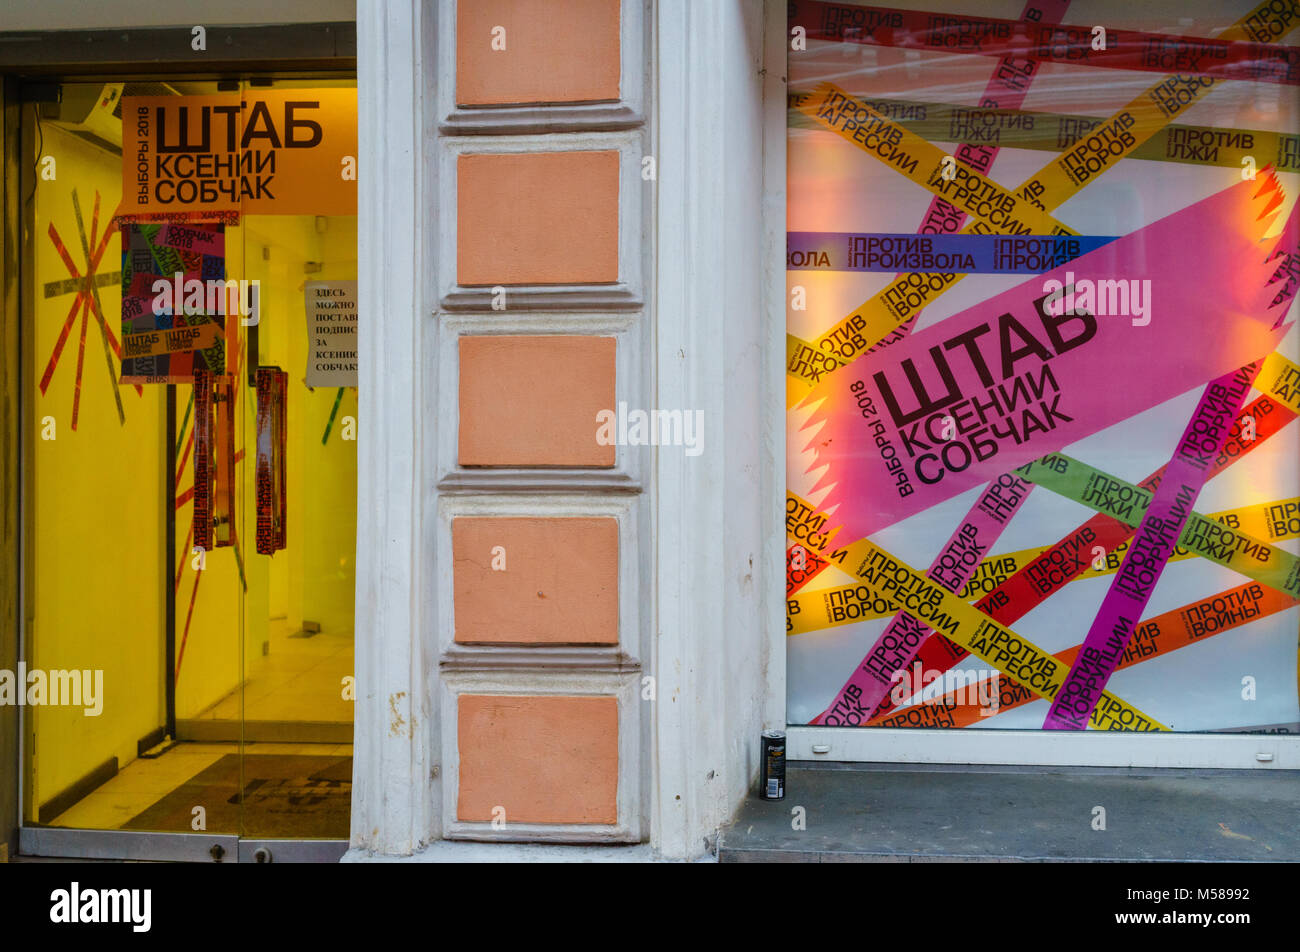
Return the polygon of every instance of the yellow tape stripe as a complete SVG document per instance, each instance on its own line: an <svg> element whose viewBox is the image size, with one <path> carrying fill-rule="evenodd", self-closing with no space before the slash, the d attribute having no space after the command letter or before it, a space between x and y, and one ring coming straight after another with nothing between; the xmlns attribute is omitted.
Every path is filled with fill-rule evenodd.
<svg viewBox="0 0 1300 952"><path fill-rule="evenodd" d="M1294 412L1300 415L1300 367L1274 350L1265 360L1255 382L1255 388L1272 397Z"/></svg>

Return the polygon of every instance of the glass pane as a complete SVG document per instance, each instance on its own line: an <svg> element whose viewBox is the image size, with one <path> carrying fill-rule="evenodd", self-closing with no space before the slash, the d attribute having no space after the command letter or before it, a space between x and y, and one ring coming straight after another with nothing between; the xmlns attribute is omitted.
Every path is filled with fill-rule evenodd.
<svg viewBox="0 0 1300 952"><path fill-rule="evenodd" d="M1292 732L1296 731L1300 432L1295 423L1300 335L1292 328L1296 232L1275 241L1296 212L1300 104L1271 56L1246 0L1192 20L1174 3L1137 6L1121 21L1092 2L1036 4L1042 18L1013 27L989 21L979 3L943 4L946 16L816 3L791 4L791 28L803 26L808 42L789 56L788 167L788 708L791 723L833 726ZM1173 77L1161 69L1206 36L1243 41ZM1096 47L1095 23L1106 23L1107 46Z"/></svg>
<svg viewBox="0 0 1300 952"><path fill-rule="evenodd" d="M258 283L257 365L285 371L284 492L286 515L284 547L271 555L259 554L245 614L244 665L243 836L347 839L349 828L351 764L357 400L354 333L355 327L356 215L329 213L337 189L321 181L316 196L305 202L287 200L284 213L244 215L235 231L243 248L241 276ZM271 103L270 115L278 112L276 96L331 109L331 96L355 94L355 82L325 83L318 81L276 81L269 87L244 87L245 116L260 101ZM257 535L258 394L245 386L248 398L243 441L247 454L243 536L251 540ZM355 138L355 105L350 111L333 111L319 119L327 149L347 121ZM309 333L308 300L329 302L334 334ZM329 338L325 355L312 359L312 343ZM320 385L311 364L320 363L331 385Z"/></svg>
<svg viewBox="0 0 1300 952"><path fill-rule="evenodd" d="M237 814L216 808L212 796L196 796L190 780L223 756L237 753L237 736L193 738L184 725L238 695L241 570L233 546L194 554L191 518L194 492L193 401L193 366L221 368L207 356L170 355L142 340L184 323L151 301L152 280L174 269L188 272L222 258L171 245L160 223L132 223L121 217L132 210L122 199L123 100L136 95L177 96L177 85L105 82L64 85L60 102L31 108L26 129L42 158L34 184L34 287L26 395L31 472L25 497L29 538L28 681L45 680L51 690L27 709L26 822L95 829L238 833ZM216 84L193 84L210 95Z"/></svg>

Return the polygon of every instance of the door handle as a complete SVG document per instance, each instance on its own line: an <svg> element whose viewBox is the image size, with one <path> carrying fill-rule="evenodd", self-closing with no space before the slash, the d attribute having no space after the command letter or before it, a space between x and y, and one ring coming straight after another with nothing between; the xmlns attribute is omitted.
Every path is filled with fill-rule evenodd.
<svg viewBox="0 0 1300 952"><path fill-rule="evenodd" d="M213 428L212 374L209 370L195 368L193 376L194 425L193 437L194 463L193 524L193 542L196 547L206 552L212 550L212 450Z"/></svg>
<svg viewBox="0 0 1300 952"><path fill-rule="evenodd" d="M194 376L195 421L194 426L194 545L208 552L214 547L229 546L234 542L233 525L235 501L233 400L235 392L231 376L215 375L208 369L195 369Z"/></svg>

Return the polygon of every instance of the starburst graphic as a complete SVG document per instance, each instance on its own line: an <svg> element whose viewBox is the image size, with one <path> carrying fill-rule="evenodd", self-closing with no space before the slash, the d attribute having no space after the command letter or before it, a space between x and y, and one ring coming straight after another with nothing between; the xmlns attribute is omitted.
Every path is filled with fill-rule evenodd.
<svg viewBox="0 0 1300 952"><path fill-rule="evenodd" d="M77 430L82 389L86 339L90 315L94 317L99 326L106 366L120 424L125 424L125 415L118 383L118 374L113 362L115 356L120 362L121 348L117 337L105 318L99 297L99 287L120 282L121 271L99 274L98 269L114 232L106 226L102 236L98 234L101 202L100 192L95 193L89 236L86 231L78 192L73 188L72 197L78 235L86 263L84 271L80 270L52 221L47 232L56 252L69 272L70 278L45 284L43 296L47 299L75 292L75 297L52 350L39 385L42 395L46 395L79 312L81 317L70 429ZM136 395L143 396L142 386L135 385Z"/></svg>

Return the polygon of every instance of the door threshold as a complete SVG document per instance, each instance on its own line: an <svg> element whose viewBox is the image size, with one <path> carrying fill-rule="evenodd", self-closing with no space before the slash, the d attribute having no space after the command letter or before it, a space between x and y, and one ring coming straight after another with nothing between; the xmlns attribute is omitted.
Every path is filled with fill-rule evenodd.
<svg viewBox="0 0 1300 952"><path fill-rule="evenodd" d="M22 827L19 831L19 855L14 859L74 859L131 862L253 863L262 862L335 863L339 861L349 848L348 840L244 839L228 834L149 832L38 827Z"/></svg>
<svg viewBox="0 0 1300 952"><path fill-rule="evenodd" d="M26 856L131 861L233 863L238 861L238 837L233 835L99 830L23 826L19 831L19 853Z"/></svg>

